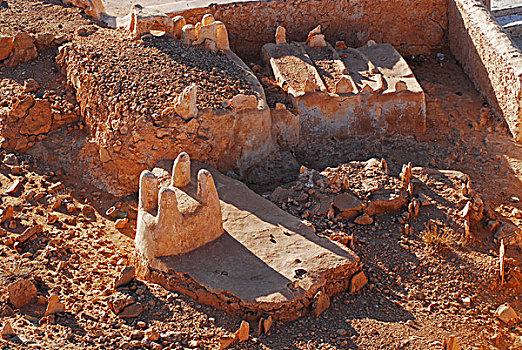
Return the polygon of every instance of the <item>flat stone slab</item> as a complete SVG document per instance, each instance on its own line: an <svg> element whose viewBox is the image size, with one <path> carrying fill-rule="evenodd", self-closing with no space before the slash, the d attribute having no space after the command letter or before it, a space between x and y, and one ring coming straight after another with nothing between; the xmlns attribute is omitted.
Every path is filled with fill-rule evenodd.
<svg viewBox="0 0 522 350"><path fill-rule="evenodd" d="M422 89L409 66L402 56L398 53L392 45L386 43L358 48L357 50L364 54L373 64L383 77L386 86L384 93L396 92L397 90L396 84L400 81L404 83L402 89L416 93L423 93Z"/></svg>
<svg viewBox="0 0 522 350"><path fill-rule="evenodd" d="M158 10L164 13L176 13L191 9L207 7L212 4L220 4L245 2L250 0L181 0L177 1L173 0L122 0L101 0L106 10L107 14L119 17L127 15L134 4L139 4L147 8Z"/></svg>
<svg viewBox="0 0 522 350"><path fill-rule="evenodd" d="M199 302L212 305L251 320L258 320L269 315L275 320L286 321L298 318L315 308L314 299L319 291L328 296L348 288L351 276L360 270L359 259L351 250L326 238L319 237L299 219L283 211L271 202L253 192L244 184L200 163L193 162L191 171L194 184L198 169L205 168L212 173L220 199L225 232L220 238L187 254L158 258L147 263L146 278L163 285L167 288L187 294ZM170 163L159 166L165 170L154 169L154 173L166 181L170 181Z"/></svg>
<svg viewBox="0 0 522 350"><path fill-rule="evenodd" d="M359 91L368 91L377 92L383 89L382 78L375 66L363 53L356 49L350 48L339 50L340 57L346 68L348 73L356 85Z"/></svg>
<svg viewBox="0 0 522 350"><path fill-rule="evenodd" d="M286 44L276 44L270 43L264 45L262 51L264 57L272 68L277 82L283 89L295 96L305 93L305 83L307 80L312 81L316 84L319 90L326 91L327 89L322 80L310 57L302 46L296 43Z"/></svg>

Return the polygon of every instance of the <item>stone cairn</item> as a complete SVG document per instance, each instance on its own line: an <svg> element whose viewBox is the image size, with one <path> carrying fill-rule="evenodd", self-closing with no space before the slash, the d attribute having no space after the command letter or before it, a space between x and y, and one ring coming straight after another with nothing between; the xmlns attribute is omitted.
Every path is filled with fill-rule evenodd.
<svg viewBox="0 0 522 350"><path fill-rule="evenodd" d="M159 178L150 171L144 170L140 176L139 199L136 236L135 240L137 250L146 258L150 260L159 257L177 255L190 252L220 237L224 233L221 209L218 195L212 175L208 170L202 169L197 173L197 184L191 184L190 156L184 152L175 159L169 186L159 186Z"/></svg>

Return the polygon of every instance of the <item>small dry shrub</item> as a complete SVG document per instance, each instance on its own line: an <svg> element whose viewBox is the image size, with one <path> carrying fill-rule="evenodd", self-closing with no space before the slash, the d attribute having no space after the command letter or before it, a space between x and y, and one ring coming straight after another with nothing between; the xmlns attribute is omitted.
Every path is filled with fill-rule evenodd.
<svg viewBox="0 0 522 350"><path fill-rule="evenodd" d="M422 238L424 242L427 246L436 250L439 250L448 246L451 242L451 230L442 224L440 228L438 223L430 219L427 223L424 224L426 228L422 233Z"/></svg>

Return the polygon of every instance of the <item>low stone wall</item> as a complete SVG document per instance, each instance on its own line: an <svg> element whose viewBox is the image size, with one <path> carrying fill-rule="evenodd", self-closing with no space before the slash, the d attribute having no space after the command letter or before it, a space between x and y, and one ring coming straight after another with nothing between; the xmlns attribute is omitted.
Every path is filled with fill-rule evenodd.
<svg viewBox="0 0 522 350"><path fill-rule="evenodd" d="M33 94L25 93L18 96L10 109L4 114L0 109L0 119L4 121L0 126L0 134L4 139L4 148L21 152L25 152L35 144L35 142L43 140L51 132L63 126L77 122L80 120L79 114L73 110L69 110L62 106L54 98L52 102L49 98L35 98Z"/></svg>
<svg viewBox="0 0 522 350"><path fill-rule="evenodd" d="M349 47L358 47L363 45L369 40L391 43L402 55L430 54L434 48L442 46L447 26L447 0L425 0L421 1L403 0L363 0L342 0L338 1L324 0L296 1L257 1L211 5L207 8L190 9L181 13L189 23L196 23L205 13L212 13L216 19L225 23L230 34L231 49L242 58L256 58L260 53L262 45L273 41L277 25L286 27L288 40L305 41L310 30L320 24L327 40L333 43L337 40L344 40Z"/></svg>
<svg viewBox="0 0 522 350"><path fill-rule="evenodd" d="M450 0L448 12L449 20L449 43L453 54L460 63L477 88L497 112L505 118L511 132L517 141L522 141L522 125L521 121L522 115L521 105L522 79L522 53L498 24L492 18L490 13L480 0Z"/></svg>
<svg viewBox="0 0 522 350"><path fill-rule="evenodd" d="M64 37L57 37L53 34L45 33L31 34L23 32L20 32L13 36L0 36L0 67L3 65L10 67L18 65L32 60L38 57L38 52L54 46L57 46L65 41Z"/></svg>

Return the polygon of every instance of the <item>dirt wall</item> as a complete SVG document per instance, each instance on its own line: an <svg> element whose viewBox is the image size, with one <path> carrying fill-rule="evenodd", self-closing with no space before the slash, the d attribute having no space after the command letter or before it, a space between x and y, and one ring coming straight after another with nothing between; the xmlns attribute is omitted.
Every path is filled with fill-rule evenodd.
<svg viewBox="0 0 522 350"><path fill-rule="evenodd" d="M497 112L504 117L513 135L517 141L522 141L522 125L520 121L522 117L521 103L522 81L522 54L509 37L492 18L490 13L480 0L450 0L448 12L449 22L449 45L453 53L477 88Z"/></svg>
<svg viewBox="0 0 522 350"><path fill-rule="evenodd" d="M212 5L207 8L192 9L181 13L189 23L196 23L205 13L212 13L217 19L227 24L232 50L244 58L256 58L260 53L262 45L274 41L275 28L279 25L286 27L288 40L305 41L310 30L320 24L327 40L333 43L337 40L345 40L349 47L360 47L369 40L391 43L402 55L430 54L433 49L442 45L447 27L447 0L425 0L421 1L403 0L342 0L338 1L326 0L317 0L313 1L257 1Z"/></svg>

